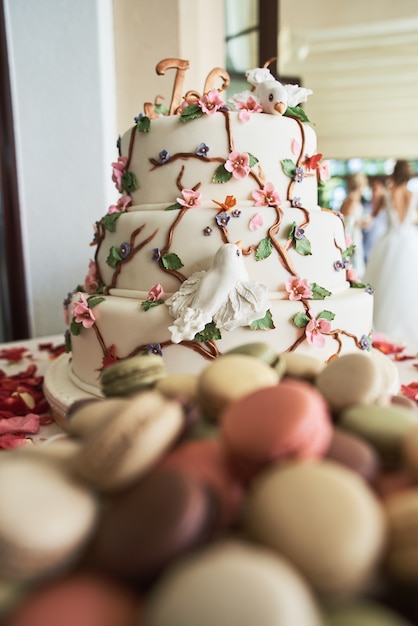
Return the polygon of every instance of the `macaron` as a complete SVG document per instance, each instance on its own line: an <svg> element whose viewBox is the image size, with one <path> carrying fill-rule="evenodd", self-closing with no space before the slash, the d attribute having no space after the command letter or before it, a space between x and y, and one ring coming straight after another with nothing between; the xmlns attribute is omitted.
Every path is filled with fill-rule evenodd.
<svg viewBox="0 0 418 626"><path fill-rule="evenodd" d="M409 428L406 433L401 442L402 450L402 455L406 467L415 480L418 480L418 423Z"/></svg>
<svg viewBox="0 0 418 626"><path fill-rule="evenodd" d="M98 501L90 490L76 482L54 462L39 454L24 454L14 451L0 454L0 577L13 580L31 580L53 574L66 567L77 558L94 531L98 515Z"/></svg>
<svg viewBox="0 0 418 626"><path fill-rule="evenodd" d="M198 398L203 411L213 419L217 419L224 408L231 402L260 388L275 386L279 380L278 373L270 366L256 357L245 354L230 354L219 357L209 364L200 374L198 385Z"/></svg>
<svg viewBox="0 0 418 626"><path fill-rule="evenodd" d="M365 480L370 483L374 482L378 474L380 467L380 462L379 457L374 447L365 440L356 435L335 426L333 436L329 447L325 454L324 458L341 464L357 473Z"/></svg>
<svg viewBox="0 0 418 626"><path fill-rule="evenodd" d="M47 582L31 591L19 606L8 617L7 626L132 626L136 624L140 608L140 600L133 591L114 580L96 572L75 572Z"/></svg>
<svg viewBox="0 0 418 626"><path fill-rule="evenodd" d="M337 415L345 409L358 404L371 404L377 401L381 393L382 387L381 373L375 360L371 359L368 354L358 353L350 353L338 357L329 362L317 376L315 384L328 403L333 413Z"/></svg>
<svg viewBox="0 0 418 626"><path fill-rule="evenodd" d="M250 487L243 515L243 528L251 539L269 547L292 562L316 591L325 597L332 598L352 595L364 590L373 580L386 546L386 521L382 505L363 479L354 472L336 463L325 460L290 462L283 466L273 466L255 478Z"/></svg>
<svg viewBox="0 0 418 626"><path fill-rule="evenodd" d="M375 348L372 348L369 353L369 357L374 361L379 370L381 379L381 390L379 396L379 401L386 404L390 399L391 396L398 393L400 386L399 371L394 361L381 351Z"/></svg>
<svg viewBox="0 0 418 626"><path fill-rule="evenodd" d="M389 535L388 545L385 557L385 570L393 579L408 583L416 584L418 580L418 486L398 493L385 500L384 504L388 523Z"/></svg>
<svg viewBox="0 0 418 626"><path fill-rule="evenodd" d="M319 359L312 356L291 352L280 353L280 359L283 364L283 374L288 377L297 378L313 383L319 374L324 368L326 366L324 362Z"/></svg>
<svg viewBox="0 0 418 626"><path fill-rule="evenodd" d="M170 397L177 396L185 398L191 401L197 401L198 376L194 374L184 374L171 374L157 380L154 388L165 396Z"/></svg>
<svg viewBox="0 0 418 626"><path fill-rule="evenodd" d="M231 355L242 354L252 356L262 361L272 367L276 366L279 356L270 344L262 342L253 342L240 345L224 353L224 355Z"/></svg>
<svg viewBox="0 0 418 626"><path fill-rule="evenodd" d="M326 626L412 626L411 622L387 607L374 601L363 599L355 599L350 602L346 601L325 608L324 613Z"/></svg>
<svg viewBox="0 0 418 626"><path fill-rule="evenodd" d="M117 414L125 407L129 400L121 397L114 398L81 400L75 402L70 406L67 417L67 430L71 436L84 439L88 434L100 426L109 416Z"/></svg>
<svg viewBox="0 0 418 626"><path fill-rule="evenodd" d="M108 397L115 396L126 396L151 387L159 380L167 375L163 359L161 356L154 354L142 354L137 356L132 357L121 360L105 368L102 373L101 378L101 387L104 395Z"/></svg>
<svg viewBox="0 0 418 626"><path fill-rule="evenodd" d="M183 430L184 422L182 407L178 402L167 399L158 392L152 390L138 393L131 397L118 414L113 414L86 438L77 458L78 476L88 484L101 491L112 491L125 488L137 480L153 466L156 465L178 438Z"/></svg>
<svg viewBox="0 0 418 626"><path fill-rule="evenodd" d="M237 521L241 510L244 494L242 485L233 474L229 465L226 452L219 439L202 439L200 440L183 442L177 446L162 460L161 467L173 468L187 473L201 481L213 490L218 499L220 512L220 525L225 528Z"/></svg>
<svg viewBox="0 0 418 626"><path fill-rule="evenodd" d="M181 559L168 569L152 590L145 608L145 623L149 626L213 626L217 625L244 626L266 625L283 626L324 626L320 610L312 593L302 576L285 558L266 549L240 540L226 539L199 550L186 558Z"/></svg>
<svg viewBox="0 0 418 626"><path fill-rule="evenodd" d="M100 569L129 582L148 585L168 564L181 554L208 540L212 535L217 519L216 503L211 493L202 483L186 473L169 468L157 468L147 474L131 488L114 495L103 512L91 546L90 557L92 564Z"/></svg>
<svg viewBox="0 0 418 626"><path fill-rule="evenodd" d="M331 442L333 429L328 408L324 400L315 387L302 380L286 378L277 385L257 390L229 404L220 415L220 436L237 472L246 480L270 464L296 459L316 458L324 455Z"/></svg>
<svg viewBox="0 0 418 626"><path fill-rule="evenodd" d="M403 442L411 428L418 427L418 414L399 405L389 405L381 406L377 405L358 405L348 408L340 413L337 424L342 428L361 437L375 448L379 455L383 467L387 469L399 468L403 461Z"/></svg>

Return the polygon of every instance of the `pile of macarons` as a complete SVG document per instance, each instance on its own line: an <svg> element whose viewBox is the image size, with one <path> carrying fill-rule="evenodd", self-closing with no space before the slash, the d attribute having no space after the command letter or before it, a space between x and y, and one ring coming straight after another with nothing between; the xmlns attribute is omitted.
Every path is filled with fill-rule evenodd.
<svg viewBox="0 0 418 626"><path fill-rule="evenodd" d="M325 364L314 358L290 353L278 354L264 343L251 343L211 361L199 375L167 375L162 357L142 354L107 367L102 378L105 398L79 401L70 408L65 432L44 444L26 446L0 454L0 622L6 626L402 626L418 624L418 410L415 403L398 394L399 383L394 362L376 350L341 356Z"/></svg>

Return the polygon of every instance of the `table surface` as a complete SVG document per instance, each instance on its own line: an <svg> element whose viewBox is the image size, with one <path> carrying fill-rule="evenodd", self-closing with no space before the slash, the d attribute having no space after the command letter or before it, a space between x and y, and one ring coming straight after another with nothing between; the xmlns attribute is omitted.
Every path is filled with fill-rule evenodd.
<svg viewBox="0 0 418 626"><path fill-rule="evenodd" d="M0 423L6 424L1 409L4 408L7 392L11 396L17 392L10 383L16 375L26 372L28 367L36 366L36 375L43 378L51 362L64 351L64 338L63 334L30 339L4 343L0 343L0 384L1 395L0 400ZM399 375L399 379L401 386L401 392L412 398L418 403L418 345L403 346L391 343L386 338L378 337L374 339L373 345L387 354L395 362ZM39 432L28 434L24 437L37 445L63 433L59 425L52 421L51 413L47 412L43 414L48 422L48 416L51 417L51 422L41 426ZM0 448L7 446L2 446L3 427L0 431ZM6 392L4 388L8 383L12 391Z"/></svg>

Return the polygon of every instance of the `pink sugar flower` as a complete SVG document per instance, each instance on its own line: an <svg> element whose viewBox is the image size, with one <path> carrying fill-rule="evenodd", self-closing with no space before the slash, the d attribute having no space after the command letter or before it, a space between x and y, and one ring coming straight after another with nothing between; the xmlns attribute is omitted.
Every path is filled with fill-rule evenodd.
<svg viewBox="0 0 418 626"><path fill-rule="evenodd" d="M253 191L252 196L255 201L255 206L277 206L280 204L281 200L279 193L275 191L274 185L270 182L266 182L262 190L258 189Z"/></svg>
<svg viewBox="0 0 418 626"><path fill-rule="evenodd" d="M329 161L324 161L318 165L318 167L319 179L324 182L328 180L331 176L329 166Z"/></svg>
<svg viewBox="0 0 418 626"><path fill-rule="evenodd" d="M249 226L250 230L254 231L262 227L264 222L263 218L260 213L255 213L252 217L249 222Z"/></svg>
<svg viewBox="0 0 418 626"><path fill-rule="evenodd" d="M108 214L110 214L122 212L126 210L131 204L132 203L132 199L130 195L124 195L120 197L115 205L110 205L108 210Z"/></svg>
<svg viewBox="0 0 418 626"><path fill-rule="evenodd" d="M200 98L198 102L203 112L209 115L213 115L220 108L225 105L224 101L220 97L219 93L217 89L213 89L210 91L201 98Z"/></svg>
<svg viewBox="0 0 418 626"><path fill-rule="evenodd" d="M234 104L239 112L238 117L242 122L249 122L252 113L258 113L263 111L262 107L256 100L253 96L249 96L246 101L238 101Z"/></svg>
<svg viewBox="0 0 418 626"><path fill-rule="evenodd" d="M164 290L161 284L157 283L150 289L147 296L147 300L150 302L154 302L165 299L164 298Z"/></svg>
<svg viewBox="0 0 418 626"><path fill-rule="evenodd" d="M176 198L177 202L181 205L187 208L195 208L201 206L201 193L195 191L190 189L182 189L181 193L182 193L183 198Z"/></svg>
<svg viewBox="0 0 418 626"><path fill-rule="evenodd" d="M306 338L309 344L312 344L318 347L323 347L325 344L325 338L323 333L328 333L331 329L331 323L327 320L323 318L317 318L314 310L309 310L308 312L311 319L306 326L305 329Z"/></svg>
<svg viewBox="0 0 418 626"><path fill-rule="evenodd" d="M249 155L246 153L240 153L236 151L232 151L229 155L224 167L228 171L232 173L233 177L240 179L247 177L250 171L249 162Z"/></svg>
<svg viewBox="0 0 418 626"><path fill-rule="evenodd" d="M312 290L310 285L306 279L302 279L297 276L293 276L285 283L285 288L289 295L289 300L295 301L303 298L308 299L312 297Z"/></svg>
<svg viewBox="0 0 418 626"><path fill-rule="evenodd" d="M346 276L348 281L352 282L356 282L358 281L358 277L356 269L350 264L347 269L347 273Z"/></svg>
<svg viewBox="0 0 418 626"><path fill-rule="evenodd" d="M119 156L117 162L112 162L112 180L115 182L117 190L122 191L122 177L125 172L128 159L127 157Z"/></svg>
<svg viewBox="0 0 418 626"><path fill-rule="evenodd" d="M97 279L97 268L96 263L92 260L90 260L88 273L85 278L84 284L84 288L86 292L91 293L96 292L99 286L99 283Z"/></svg>
<svg viewBox="0 0 418 626"><path fill-rule="evenodd" d="M80 298L73 308L72 314L75 318L76 323L81 323L84 328L88 328L92 327L96 319L93 312L89 307L86 299L80 291L79 294Z"/></svg>

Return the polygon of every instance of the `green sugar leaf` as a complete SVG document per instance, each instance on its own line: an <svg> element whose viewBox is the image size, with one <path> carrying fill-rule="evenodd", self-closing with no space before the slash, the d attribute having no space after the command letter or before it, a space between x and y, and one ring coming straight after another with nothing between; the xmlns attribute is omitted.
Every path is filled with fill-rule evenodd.
<svg viewBox="0 0 418 626"><path fill-rule="evenodd" d="M116 268L118 264L122 259L122 258L119 252L119 249L114 246L113 245L110 249L109 254L106 260L107 264L114 269Z"/></svg>
<svg viewBox="0 0 418 626"><path fill-rule="evenodd" d="M221 164L216 170L212 178L212 182L217 183L224 183L229 181L232 177L232 173L226 170L223 164Z"/></svg>
<svg viewBox="0 0 418 626"><path fill-rule="evenodd" d="M295 107L287 107L286 111L285 111L284 115L290 117L297 119L302 122L310 122L309 118L305 112L302 108L298 106L293 106Z"/></svg>
<svg viewBox="0 0 418 626"><path fill-rule="evenodd" d="M192 103L185 107L180 116L180 121L185 122L202 117L203 116L203 112L199 105L194 103Z"/></svg>
<svg viewBox="0 0 418 626"><path fill-rule="evenodd" d="M251 168L259 162L259 161L253 154L249 153L248 152L249 160L249 167Z"/></svg>
<svg viewBox="0 0 418 626"><path fill-rule="evenodd" d="M311 318L305 313L299 313L293 317L293 322L297 327L302 328L306 327Z"/></svg>
<svg viewBox="0 0 418 626"><path fill-rule="evenodd" d="M264 318L251 322L250 327L253 330L263 330L274 329L275 327L270 310L267 310L266 314L265 314Z"/></svg>
<svg viewBox="0 0 418 626"><path fill-rule="evenodd" d="M99 304L104 301L105 301L105 298L103 297L93 297L88 299L88 307L91 309Z"/></svg>
<svg viewBox="0 0 418 626"><path fill-rule="evenodd" d="M354 254L355 250L355 245L353 244L351 245L343 251L342 255L342 259L345 260L349 259Z"/></svg>
<svg viewBox="0 0 418 626"><path fill-rule="evenodd" d="M335 317L335 314L330 311L326 310L323 311L317 315L317 319L321 319L319 318L325 319L329 321L333 321Z"/></svg>
<svg viewBox="0 0 418 626"><path fill-rule="evenodd" d="M139 187L136 176L133 172L125 172L122 176L121 181L121 185L122 189L128 193L131 193L138 189Z"/></svg>
<svg viewBox="0 0 418 626"><path fill-rule="evenodd" d="M285 175L293 179L295 174L296 167L294 162L290 159L285 159L281 161L281 163L282 169Z"/></svg>
<svg viewBox="0 0 418 626"><path fill-rule="evenodd" d="M72 335L77 336L80 334L82 327L83 326L81 322L76 322L75 319L74 317L70 325L70 330Z"/></svg>
<svg viewBox="0 0 418 626"><path fill-rule="evenodd" d="M162 263L165 268L171 270L176 270L184 266L177 254L173 253L168 253L164 255L161 258Z"/></svg>
<svg viewBox="0 0 418 626"><path fill-rule="evenodd" d="M168 107L161 103L159 103L154 106L154 109L156 114L165 116L169 114L169 111Z"/></svg>
<svg viewBox="0 0 418 626"><path fill-rule="evenodd" d="M295 248L296 252L304 256L312 254L311 250L311 246L310 242L306 237L302 237L301 239L294 238Z"/></svg>
<svg viewBox="0 0 418 626"><path fill-rule="evenodd" d="M140 117L139 117L136 124L137 128L138 131L141 132L148 133L150 129L151 122L149 118L146 116L142 116Z"/></svg>
<svg viewBox="0 0 418 626"><path fill-rule="evenodd" d="M259 243L256 250L255 257L256 261L262 260L267 258L271 255L273 247L272 242L270 238L263 238Z"/></svg>
<svg viewBox="0 0 418 626"><path fill-rule="evenodd" d="M70 353L72 350L71 338L71 334L70 332L66 332L64 336L65 342L65 349L66 353Z"/></svg>
<svg viewBox="0 0 418 626"><path fill-rule="evenodd" d="M221 335L220 331L216 326L213 321L206 324L204 329L200 332L195 335L195 340L201 342L206 342L212 340L221 340Z"/></svg>
<svg viewBox="0 0 418 626"><path fill-rule="evenodd" d="M182 205L181 205L177 202L165 208L166 211L173 210L178 210L182 208Z"/></svg>
<svg viewBox="0 0 418 626"><path fill-rule="evenodd" d="M158 300L154 301L143 301L141 305L141 309L146 312L147 311L154 307L159 306L159 305L164 303L164 301L162 300Z"/></svg>
<svg viewBox="0 0 418 626"><path fill-rule="evenodd" d="M326 297L331 295L331 292L320 286L316 283L312 283L311 285L312 293L312 299L323 299Z"/></svg>
<svg viewBox="0 0 418 626"><path fill-rule="evenodd" d="M111 232L115 232L116 231L116 227L117 221L122 213L123 212L118 212L116 213L108 214L103 217L101 221L102 224L105 229Z"/></svg>

